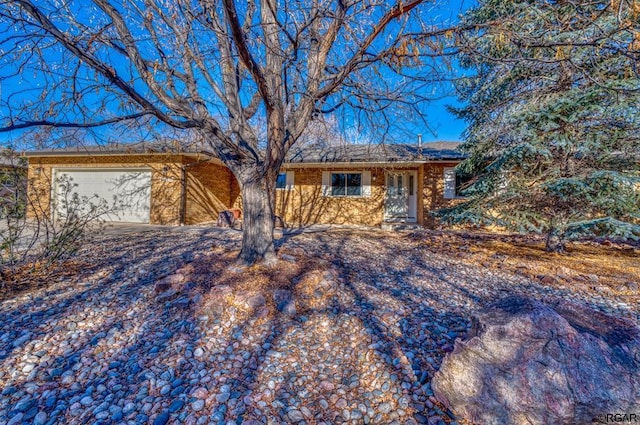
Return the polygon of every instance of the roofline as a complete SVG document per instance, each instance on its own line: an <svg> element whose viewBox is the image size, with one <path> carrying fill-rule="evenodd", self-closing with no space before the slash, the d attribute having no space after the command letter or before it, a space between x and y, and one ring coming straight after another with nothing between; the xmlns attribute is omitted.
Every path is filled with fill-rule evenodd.
<svg viewBox="0 0 640 425"><path fill-rule="evenodd" d="M56 151L38 152L34 151L32 152L26 152L21 155L22 157L26 158L30 165L32 165L30 159L35 158L54 158L59 157L70 158L93 157L122 156L122 157L139 156L165 156L180 156L201 159L199 162L209 162L218 165L225 165L222 161L217 158L198 152L150 152L146 153L109 151L91 152L81 153L83 152L54 152Z"/></svg>
<svg viewBox="0 0 640 425"><path fill-rule="evenodd" d="M155 155L176 155L195 156L202 155L202 153L194 152L146 152L124 151L89 151L83 152L75 151L71 152L59 151L31 151L22 153L20 156L27 158L36 157L74 157L97 156L121 156L142 155L146 156Z"/></svg>
<svg viewBox="0 0 640 425"><path fill-rule="evenodd" d="M464 158L452 158L450 159L442 159L432 160L428 159L417 161L374 161L330 162L331 161L323 162L287 162L283 163L282 168L300 168L304 167L317 168L350 168L367 166L378 167L393 165L402 166L402 167L422 165L428 163L441 163L460 162L464 160Z"/></svg>
<svg viewBox="0 0 640 425"><path fill-rule="evenodd" d="M427 163L436 163L461 162L466 158L441 158L435 159L425 158L420 160L404 161L347 161L335 162L331 161L311 162L299 161L291 162L287 161L282 164L282 168L296 168L307 167L314 168L331 167L335 168L340 167L344 168L368 166L373 167L380 167L393 165L403 167L421 165ZM22 153L21 157L31 158L80 157L130 156L165 156L170 155L192 157L201 157L204 153L196 152L147 152L115 151L95 151L79 152L75 151L71 152L59 151L33 151ZM224 164L217 158L211 157L207 160L217 164Z"/></svg>

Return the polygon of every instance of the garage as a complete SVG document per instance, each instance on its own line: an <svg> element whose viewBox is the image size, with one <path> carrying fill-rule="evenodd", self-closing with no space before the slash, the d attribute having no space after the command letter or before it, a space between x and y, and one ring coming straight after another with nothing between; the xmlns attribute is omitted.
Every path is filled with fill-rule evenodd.
<svg viewBox="0 0 640 425"><path fill-rule="evenodd" d="M98 199L103 200L108 206L109 212L102 218L107 221L149 223L150 215L151 173L150 169L86 169L62 170L58 169L55 173L56 214L60 217L64 217L68 214L68 210L74 208L87 211L91 204L98 205ZM73 194L77 194L78 202L73 201Z"/></svg>

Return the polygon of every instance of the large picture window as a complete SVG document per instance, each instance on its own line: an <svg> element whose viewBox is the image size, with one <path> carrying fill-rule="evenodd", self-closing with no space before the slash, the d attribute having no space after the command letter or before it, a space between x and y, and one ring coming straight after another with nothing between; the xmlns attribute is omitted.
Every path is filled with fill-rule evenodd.
<svg viewBox="0 0 640 425"><path fill-rule="evenodd" d="M331 173L331 196L362 196L362 173Z"/></svg>

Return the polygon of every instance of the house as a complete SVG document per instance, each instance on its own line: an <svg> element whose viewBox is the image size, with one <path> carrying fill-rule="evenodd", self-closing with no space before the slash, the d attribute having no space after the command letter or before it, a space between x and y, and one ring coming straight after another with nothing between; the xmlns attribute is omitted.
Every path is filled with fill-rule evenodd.
<svg viewBox="0 0 640 425"><path fill-rule="evenodd" d="M379 226L386 222L412 223L429 226L435 224L430 212L449 205L457 198L454 168L465 156L456 150L460 142L436 142L419 145L349 145L299 149L290 153L281 170L277 183L276 209L278 214L288 226L304 226L314 224L349 224ZM28 152L26 156L29 162L30 195L37 197L44 213L51 213L49 206L58 204L55 200L65 196L65 182L72 182L74 192L89 197L95 194L108 201L119 200L120 204L108 220L160 224L197 224L215 221L220 211L242 206L239 184L230 171L219 161L202 154L154 144L140 144L131 146L113 146L108 149L83 148Z"/></svg>

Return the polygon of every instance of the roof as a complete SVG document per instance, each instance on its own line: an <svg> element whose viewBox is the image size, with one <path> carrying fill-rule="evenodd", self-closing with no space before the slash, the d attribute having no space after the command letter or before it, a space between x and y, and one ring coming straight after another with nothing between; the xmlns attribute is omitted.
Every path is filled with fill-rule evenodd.
<svg viewBox="0 0 640 425"><path fill-rule="evenodd" d="M304 147L290 152L286 162L295 163L316 163L339 162L343 163L358 162L422 162L430 160L461 160L467 157L457 149L462 142L432 142L423 144L421 148L416 144L388 144L366 145L346 145L318 147Z"/></svg>
<svg viewBox="0 0 640 425"><path fill-rule="evenodd" d="M77 146L44 150L37 150L25 152L24 156L28 157L47 156L70 156L93 155L115 155L138 154L161 154L196 153L196 150L182 145L177 142L146 142L123 144L113 143L105 145Z"/></svg>
<svg viewBox="0 0 640 425"><path fill-rule="evenodd" d="M0 168L26 168L25 165L24 160L21 160L19 157L15 156L11 156L3 155L1 151L0 154Z"/></svg>
<svg viewBox="0 0 640 425"><path fill-rule="evenodd" d="M463 160L466 156L457 149L462 142L431 142L423 144L421 148L416 144L369 144L365 145L349 144L330 146L318 146L294 148L285 159L287 163L376 163L421 162L439 160ZM144 142L135 144L111 144L103 146L84 146L46 150L41 150L26 152L25 157L50 156L72 156L146 154L172 153L177 154L197 154L199 150L192 145L186 147L178 143L172 143Z"/></svg>

